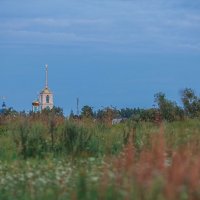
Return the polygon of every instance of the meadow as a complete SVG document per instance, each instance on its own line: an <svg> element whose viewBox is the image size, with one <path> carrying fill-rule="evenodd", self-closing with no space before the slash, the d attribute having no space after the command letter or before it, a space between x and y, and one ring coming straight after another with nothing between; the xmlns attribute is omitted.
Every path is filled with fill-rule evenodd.
<svg viewBox="0 0 200 200"><path fill-rule="evenodd" d="M36 200L52 199L65 200L69 199L80 200L111 199L164 200L175 200L179 199L184 200L195 200L200 199L200 122L198 119L186 119L181 121L156 123L152 122L137 122L129 120L123 123L111 126L112 125L90 120L72 120L56 117L41 117L36 116L26 117L21 116L13 118L8 118L1 121L0 132L0 199L27 200L38 199Z"/></svg>

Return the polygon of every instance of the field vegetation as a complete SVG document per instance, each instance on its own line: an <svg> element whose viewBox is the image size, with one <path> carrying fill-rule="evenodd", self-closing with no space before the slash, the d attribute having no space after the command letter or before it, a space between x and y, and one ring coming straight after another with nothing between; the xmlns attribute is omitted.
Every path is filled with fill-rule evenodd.
<svg viewBox="0 0 200 200"><path fill-rule="evenodd" d="M19 200L37 200L52 199L65 200L69 199L80 200L110 199L143 200L200 200L200 140L199 99L191 89L185 89L182 96L183 107L179 107L176 103L167 100L164 94L158 93L155 97L158 107L149 109L124 109L118 110L109 107L95 113L90 106L84 106L80 117L72 114L70 118L65 118L61 109L45 110L41 113L19 113L9 110L0 116L0 199ZM121 124L112 125L112 118L119 116L127 118Z"/></svg>

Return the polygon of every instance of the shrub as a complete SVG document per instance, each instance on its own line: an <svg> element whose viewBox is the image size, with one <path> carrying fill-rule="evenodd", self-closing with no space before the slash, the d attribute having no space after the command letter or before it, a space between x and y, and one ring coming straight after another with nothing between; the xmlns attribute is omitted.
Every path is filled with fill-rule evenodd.
<svg viewBox="0 0 200 200"><path fill-rule="evenodd" d="M44 127L41 123L37 123L31 124L28 120L24 120L24 119L20 121L13 127L14 136L14 140L18 151L21 156L25 159L29 157L43 157L45 153L47 150L47 144L45 138L45 131L46 131Z"/></svg>

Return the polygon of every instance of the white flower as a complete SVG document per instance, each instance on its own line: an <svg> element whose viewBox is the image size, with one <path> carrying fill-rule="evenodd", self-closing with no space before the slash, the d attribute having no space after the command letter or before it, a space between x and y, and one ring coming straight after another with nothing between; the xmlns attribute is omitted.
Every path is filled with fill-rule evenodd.
<svg viewBox="0 0 200 200"><path fill-rule="evenodd" d="M27 175L28 178L32 178L34 175L32 172L28 172Z"/></svg>

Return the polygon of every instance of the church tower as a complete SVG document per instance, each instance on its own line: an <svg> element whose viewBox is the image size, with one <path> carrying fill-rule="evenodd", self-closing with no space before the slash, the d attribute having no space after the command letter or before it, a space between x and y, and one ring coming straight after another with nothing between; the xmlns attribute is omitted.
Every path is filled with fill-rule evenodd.
<svg viewBox="0 0 200 200"><path fill-rule="evenodd" d="M45 87L40 93L40 102L41 110L46 109L52 109L54 105L53 100L53 94L49 88L48 87L48 65L45 66L46 71L45 76Z"/></svg>

